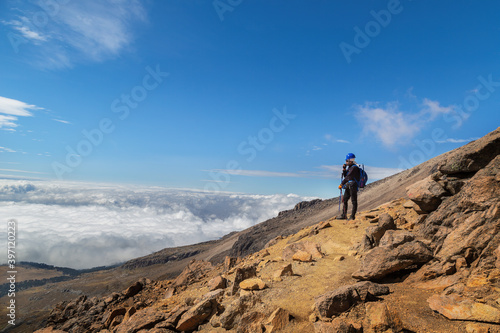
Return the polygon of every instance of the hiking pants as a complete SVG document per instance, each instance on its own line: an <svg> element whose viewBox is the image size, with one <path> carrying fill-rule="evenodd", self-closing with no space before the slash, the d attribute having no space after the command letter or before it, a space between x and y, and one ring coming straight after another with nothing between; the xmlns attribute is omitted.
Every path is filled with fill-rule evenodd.
<svg viewBox="0 0 500 333"><path fill-rule="evenodd" d="M348 182L345 186L345 192L343 200L343 215L347 217L348 205L348 200L351 199L352 203L352 209L351 216L354 217L357 211L358 202L357 201L357 196L358 188L356 182L352 181L353 182Z"/></svg>

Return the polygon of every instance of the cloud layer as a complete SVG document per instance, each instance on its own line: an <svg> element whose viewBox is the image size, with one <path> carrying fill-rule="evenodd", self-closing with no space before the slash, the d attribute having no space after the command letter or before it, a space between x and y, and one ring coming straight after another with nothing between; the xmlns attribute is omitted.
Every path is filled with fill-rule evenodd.
<svg viewBox="0 0 500 333"><path fill-rule="evenodd" d="M251 195L231 193L216 193L174 189L134 187L18 180L0 180L0 216L4 217L4 224L10 219L17 220L18 231L17 244L18 259L74 268L86 268L117 263L148 254L167 247L178 246L216 239L232 231L244 229L277 215L279 211L289 209L298 202L311 199L292 195ZM1 237L0 246L6 249L6 237Z"/></svg>

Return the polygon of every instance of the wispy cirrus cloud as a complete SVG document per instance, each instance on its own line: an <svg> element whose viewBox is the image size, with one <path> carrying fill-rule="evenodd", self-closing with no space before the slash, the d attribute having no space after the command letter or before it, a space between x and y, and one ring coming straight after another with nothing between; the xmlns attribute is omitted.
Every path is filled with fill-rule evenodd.
<svg viewBox="0 0 500 333"><path fill-rule="evenodd" d="M42 110L43 108L17 100L0 96L0 129L3 130L15 131L14 128L18 126L17 119L18 121L18 117L31 117L34 115L32 111L37 110Z"/></svg>
<svg viewBox="0 0 500 333"><path fill-rule="evenodd" d="M72 1L64 4L54 3L54 7L49 12L33 3L21 2L12 11L12 19L0 21L5 26L10 27L16 39L13 43L20 53L25 48L30 51L25 53L31 63L38 67L46 69L62 69L74 66L75 63L88 62L100 62L117 56L127 49L134 39L134 31L135 23L147 21L146 11L139 0L110 0L106 1L90 0L88 1ZM43 14L44 22L33 22L37 14Z"/></svg>
<svg viewBox="0 0 500 333"><path fill-rule="evenodd" d="M381 167L365 166L364 170L368 173L370 182L376 180L382 179L405 170L396 168L385 168ZM338 178L342 170L342 165L321 165L320 169L324 170L324 174L329 176L327 178Z"/></svg>
<svg viewBox="0 0 500 333"><path fill-rule="evenodd" d="M284 172L261 170L226 169L218 169L210 170L210 172L237 176L256 177L277 177L300 178L339 179L342 169L342 165L321 165L314 170L291 172ZM386 168L369 166L365 166L365 171L370 174L370 180L376 180L381 179L403 171L403 169L393 168ZM212 182L210 179L206 181Z"/></svg>
<svg viewBox="0 0 500 333"><path fill-rule="evenodd" d="M15 150L5 147L0 146L0 153L3 152L16 152Z"/></svg>
<svg viewBox="0 0 500 333"><path fill-rule="evenodd" d="M418 105L418 112L411 112L402 110L400 103L396 101L390 102L383 105L377 102L367 102L363 105L355 105L355 116L358 121L363 127L363 135L372 135L378 140L388 147L393 147L400 144L406 144L412 140L426 125L440 115L451 113L455 110L455 105L443 106L439 102L425 98Z"/></svg>
<svg viewBox="0 0 500 333"><path fill-rule="evenodd" d="M473 137L472 138L464 139L462 139L448 138L445 140L436 141L436 142L441 144L444 143L467 143L479 139L476 137L477 138Z"/></svg>
<svg viewBox="0 0 500 333"><path fill-rule="evenodd" d="M73 124L70 122L65 120L57 119L53 119L54 121L59 122L65 124Z"/></svg>
<svg viewBox="0 0 500 333"><path fill-rule="evenodd" d="M327 142L334 143L345 143L349 144L350 142L350 141L343 139L336 138L332 135L330 134L326 134L325 133L324 138Z"/></svg>

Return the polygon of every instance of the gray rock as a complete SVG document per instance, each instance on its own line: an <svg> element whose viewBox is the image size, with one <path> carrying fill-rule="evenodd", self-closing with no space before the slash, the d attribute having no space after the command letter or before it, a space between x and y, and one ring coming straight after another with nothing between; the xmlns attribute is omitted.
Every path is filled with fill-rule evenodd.
<svg viewBox="0 0 500 333"><path fill-rule="evenodd" d="M429 261L433 258L432 253L428 247L419 241L413 241L411 242L402 244L396 248L388 247L377 247L368 252L364 258L359 270L352 274L353 277L362 280L378 280L392 273L399 271L416 264L423 264Z"/></svg>
<svg viewBox="0 0 500 333"><path fill-rule="evenodd" d="M437 182L433 180L431 176L430 176L406 188L406 192L410 200L417 204L422 211L427 212L431 212L435 210L441 203L443 198L448 192Z"/></svg>
<svg viewBox="0 0 500 333"><path fill-rule="evenodd" d="M217 309L217 303L214 297L210 297L209 299L203 300L194 306L182 315L177 325L176 329L180 331L191 331L195 329L212 315L214 314Z"/></svg>
<svg viewBox="0 0 500 333"><path fill-rule="evenodd" d="M404 230L388 230L381 239L379 243L380 246L391 246L395 248L405 243L412 242L415 238L415 237L411 232Z"/></svg>
<svg viewBox="0 0 500 333"><path fill-rule="evenodd" d="M330 318L335 315L338 315L348 310L353 306L358 303L362 301L362 300L356 289L351 286L344 286L336 290L326 293L322 295L317 298L315 303L315 307L320 317L325 318Z"/></svg>
<svg viewBox="0 0 500 333"><path fill-rule="evenodd" d="M353 285L347 286L343 286L333 291L328 292L316 298L315 304L315 308L320 316L323 318L330 318L335 315L338 315L348 310L353 306L359 303L376 299L377 296L384 295L389 293L389 287L375 283L366 281L364 282L359 282Z"/></svg>
<svg viewBox="0 0 500 333"><path fill-rule="evenodd" d="M395 226L394 220L391 215L387 214L389 213L385 213L381 215L380 216L378 222L378 226L384 229L385 230L395 230L396 228L396 224Z"/></svg>

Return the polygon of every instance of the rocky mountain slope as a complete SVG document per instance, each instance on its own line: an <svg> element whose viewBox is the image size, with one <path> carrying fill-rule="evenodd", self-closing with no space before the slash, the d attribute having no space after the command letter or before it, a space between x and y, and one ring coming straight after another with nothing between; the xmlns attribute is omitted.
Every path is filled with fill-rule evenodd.
<svg viewBox="0 0 500 333"><path fill-rule="evenodd" d="M55 307L39 332L172 332L186 331L227 332L500 332L500 235L500 206L500 128L488 135L461 148L430 160L414 168L372 184L360 196L363 211L355 221L339 221L332 218L338 212L335 199L305 203L270 220L239 233L230 234L219 241L201 244L196 250L186 248L176 253L169 249L129 262L129 268L147 277L148 268L176 263L178 268L185 262L190 261L178 278L142 278L122 291L100 296L82 295L76 299L64 301Z"/></svg>

